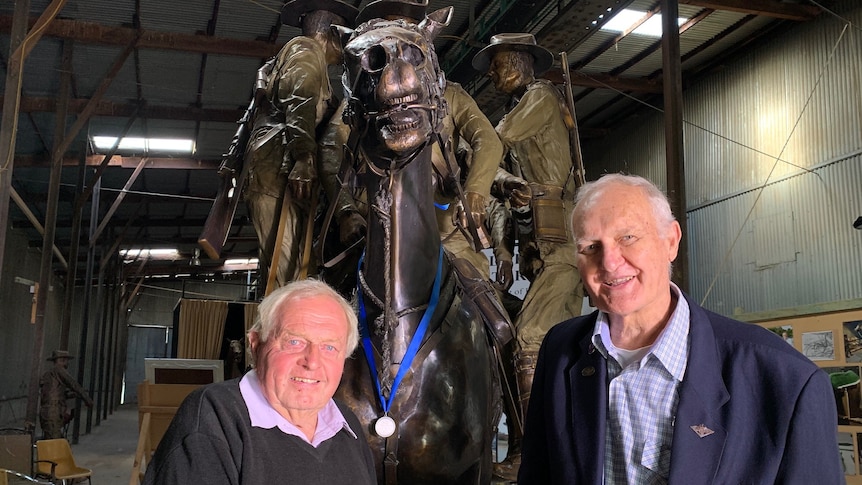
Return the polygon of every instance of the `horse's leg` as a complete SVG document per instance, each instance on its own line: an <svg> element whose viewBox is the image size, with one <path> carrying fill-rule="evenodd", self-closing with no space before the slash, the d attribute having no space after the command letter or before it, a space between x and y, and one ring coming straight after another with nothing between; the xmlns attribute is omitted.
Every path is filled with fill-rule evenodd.
<svg viewBox="0 0 862 485"><path fill-rule="evenodd" d="M477 461L459 478L458 483L463 484L490 485L493 475L493 451L492 447L494 435L501 415L501 405L499 397L501 393L499 377L490 342L486 339L485 331L477 321L479 327L475 330L474 342L482 347L475 350L485 354L486 370L488 378L486 391L483 396L488 396L485 416L487 420L483 439L480 444L481 448Z"/></svg>
<svg viewBox="0 0 862 485"><path fill-rule="evenodd" d="M476 463L463 473L458 479L456 483L459 485L489 485L492 474L487 472L486 468L490 469L491 465L489 461L487 468L484 463L486 461L483 457L479 462Z"/></svg>

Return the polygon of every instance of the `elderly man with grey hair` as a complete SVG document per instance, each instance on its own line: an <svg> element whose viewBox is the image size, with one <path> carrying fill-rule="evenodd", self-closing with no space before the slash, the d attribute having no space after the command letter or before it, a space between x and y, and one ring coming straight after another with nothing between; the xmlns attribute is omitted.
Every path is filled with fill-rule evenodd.
<svg viewBox="0 0 862 485"><path fill-rule="evenodd" d="M143 483L151 485L202 483L216 484L300 483L305 484L374 484L376 474L370 450L358 419L348 408L332 399L341 378L345 360L359 344L357 318L351 306L325 283L313 280L291 282L267 296L259 305L259 319L247 334L255 367L242 378L204 386L191 394L182 405L157 449Z"/></svg>
<svg viewBox="0 0 862 485"><path fill-rule="evenodd" d="M518 484L527 485L627 483L672 484L751 483L764 484L844 484L838 448L835 403L828 376L802 354L762 327L736 321L703 309L670 280L670 266L677 256L682 231L662 191L646 179L613 173L580 187L572 217L577 266L587 292L599 311L558 324L547 333L540 350L526 422Z"/></svg>

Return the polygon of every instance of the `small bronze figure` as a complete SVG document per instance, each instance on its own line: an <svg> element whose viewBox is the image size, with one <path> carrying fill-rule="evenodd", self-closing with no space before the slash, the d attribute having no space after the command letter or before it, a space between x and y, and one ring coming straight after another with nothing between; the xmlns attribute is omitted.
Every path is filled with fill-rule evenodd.
<svg viewBox="0 0 862 485"><path fill-rule="evenodd" d="M64 438L62 428L70 420L71 416L67 414L67 399L77 396L83 400L88 407L93 407L93 401L83 388L67 371L69 360L73 358L67 350L54 350L47 360L53 362L52 368L42 374L40 381L40 408L39 417L44 439Z"/></svg>

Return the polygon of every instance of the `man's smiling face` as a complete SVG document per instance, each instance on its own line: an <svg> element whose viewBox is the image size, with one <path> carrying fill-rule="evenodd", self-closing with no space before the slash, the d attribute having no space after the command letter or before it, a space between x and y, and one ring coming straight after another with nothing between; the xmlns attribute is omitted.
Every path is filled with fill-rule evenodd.
<svg viewBox="0 0 862 485"><path fill-rule="evenodd" d="M610 315L613 321L615 317L656 322L664 316L670 305L670 264L676 257L681 234L677 221L662 224L658 220L649 199L643 189L617 183L608 187L594 199L592 203L574 214L573 226L577 249L577 265L582 279L594 305Z"/></svg>
<svg viewBox="0 0 862 485"><path fill-rule="evenodd" d="M257 360L256 368L263 392L268 402L284 417L295 424L304 416L316 415L334 394L343 373L348 335L348 321L342 307L329 296L316 296L285 301L277 311L279 325L256 352ZM256 338L251 344L257 346Z"/></svg>

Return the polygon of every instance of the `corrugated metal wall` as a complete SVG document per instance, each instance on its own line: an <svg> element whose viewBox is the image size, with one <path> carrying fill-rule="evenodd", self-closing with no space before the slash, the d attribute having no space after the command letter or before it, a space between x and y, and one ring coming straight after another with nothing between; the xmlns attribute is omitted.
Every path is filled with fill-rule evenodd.
<svg viewBox="0 0 862 485"><path fill-rule="evenodd" d="M713 75L688 88L684 99L686 187L691 295L707 307L722 314L761 312L798 306L862 298L862 232L852 229L852 223L862 211L862 32L825 13L813 21L800 24ZM646 111L603 140L585 143L584 151L589 178L596 178L600 166L602 172L624 171L645 176L666 187L664 136L661 113ZM838 14L858 25L862 19L862 3L842 1Z"/></svg>
<svg viewBox="0 0 862 485"><path fill-rule="evenodd" d="M756 189L689 212L688 222L692 294L707 307L724 314L756 312L858 298L862 297L862 232L852 229L852 223L862 212L862 155L858 154L801 175L787 178L762 189Z"/></svg>

